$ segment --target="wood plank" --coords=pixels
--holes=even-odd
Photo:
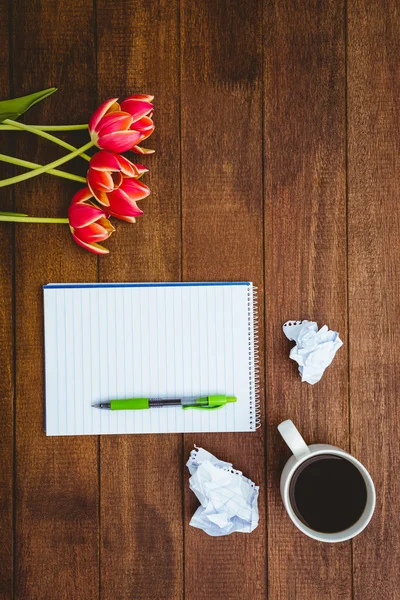
[[[156,133],[143,145],[157,149],[155,155],[135,158],[151,169],[142,179],[151,189],[151,196],[141,203],[144,213],[135,224],[116,222],[117,231],[109,241],[110,255],[100,260],[100,281],[176,281],[180,279],[180,158],[179,127],[179,64],[178,1],[156,3],[139,0],[134,3],[98,2],[98,86],[99,102],[114,95],[123,97],[140,92],[154,94]],[[108,436],[101,438],[101,597],[106,599],[179,600],[183,593],[182,504],[181,482],[182,474],[182,436],[178,435]],[[110,66],[110,38],[114,43],[113,58]]]
[[[43,350],[43,314],[41,286],[49,282],[94,281],[97,273],[97,259],[73,243],[67,225],[17,225],[16,230],[16,442],[17,454],[16,477],[16,598],[25,600],[42,598],[93,600],[98,598],[98,490],[96,438],[46,438],[44,431]],[[14,78],[15,93],[19,95],[54,85],[60,86],[57,96],[36,107],[29,116],[29,123],[46,123],[85,122],[95,106],[95,89],[92,3],[74,0],[55,3],[50,0],[38,0],[30,3],[15,1],[13,13]],[[71,197],[80,188],[78,184],[44,175],[15,186],[16,210],[43,216],[65,216]],[[16,155],[44,163],[62,154],[54,145],[25,134],[18,134]],[[70,170],[85,172],[86,164],[81,158]],[[87,139],[87,133],[81,136],[76,134],[70,139],[80,145]]]
[[[257,0],[195,3],[183,0],[181,4],[182,67],[182,195],[183,217],[183,280],[251,280],[260,287],[260,326],[262,332],[263,282],[262,251],[262,76],[261,2]],[[252,534],[235,534],[225,537],[213,538],[187,525],[198,504],[187,486],[188,473],[185,467],[185,596],[187,600],[265,598],[266,575],[265,501],[262,487],[259,500],[260,524]],[[246,475],[262,486],[264,480],[264,429],[259,429],[256,433],[200,434],[185,434],[184,459],[186,463],[194,443],[231,462]]]
[[[289,319],[311,319],[338,331],[345,342],[347,334],[346,305],[346,201],[345,178],[345,69],[344,2],[281,2],[277,1],[268,3],[264,21],[265,43],[264,51],[265,61],[265,265],[267,297],[266,315],[267,388],[268,524],[268,557],[269,597],[273,599],[347,599],[351,597],[351,543],[332,545],[316,543],[295,529],[284,510],[279,493],[279,476],[289,453],[276,429],[280,421],[291,417],[308,442],[326,442],[348,449],[347,347],[342,348],[321,381],[313,387],[301,382],[295,364],[287,358],[291,346],[282,333],[282,324]]]
[[[13,341],[13,225],[2,223],[0,227],[0,245],[1,249],[0,268],[0,340],[0,413],[2,417],[2,432],[0,438],[0,533],[2,542],[0,546],[0,600],[7,600],[12,597],[13,575],[13,435],[14,424],[13,422],[14,386]],[[0,0],[0,9],[2,16],[0,23],[0,38],[5,41],[0,46],[0,60],[2,67],[0,74],[0,99],[9,98],[11,94],[9,64],[10,60],[8,39],[9,9],[9,1]],[[3,188],[1,193],[0,210],[5,211],[13,210],[12,188]],[[11,166],[0,163],[0,179],[12,176],[13,172]],[[2,134],[0,138],[0,144],[3,149],[8,148],[10,143],[10,135]]]
[[[399,201],[400,171],[399,151],[400,125],[399,91],[400,55],[400,16],[398,3],[393,0],[377,3],[361,0],[352,0],[348,6],[348,110],[349,132],[348,158],[349,170],[349,286],[351,435],[351,450],[369,470],[375,482],[377,493],[377,506],[375,516],[366,531],[354,541],[354,598],[366,600],[378,598],[394,599],[399,597],[400,517],[397,509],[400,493],[400,458],[398,447],[400,382],[398,376],[400,365],[396,347],[396,339],[400,290],[398,272],[400,264],[400,224]]]

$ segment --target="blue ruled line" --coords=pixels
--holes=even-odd
[[[232,328],[231,326],[232,336],[232,369],[233,391],[233,395],[237,395],[235,393],[235,371],[234,340],[234,325],[233,302],[233,292],[231,289],[231,322]],[[236,406],[234,403],[233,407],[234,425],[234,431],[236,431]]]
[[[172,302],[173,306],[172,310],[173,318],[174,343],[174,360],[173,365],[174,363],[174,396],[176,397],[177,393],[176,378],[176,336],[175,331],[176,333],[175,324],[175,299],[173,294],[172,297]],[[177,412],[178,411],[174,410],[175,428],[175,433],[177,430]]]
[[[93,378],[92,357],[93,357],[92,350],[92,312],[90,309],[90,300],[89,303],[89,345],[90,367],[90,403],[92,406],[93,400]],[[94,412],[93,408],[91,408],[91,433],[93,433],[93,416]],[[88,298],[91,298],[90,294]]]
[[[64,341],[65,349],[65,402],[66,422],[65,427],[68,434],[68,381],[67,348],[67,329],[66,314],[66,310],[65,291],[63,295],[64,305],[64,333],[65,337]]]
[[[156,337],[156,350],[155,355],[157,358],[157,396],[160,397],[160,388],[159,384],[160,376],[160,371],[159,348],[159,312],[158,299],[158,295],[156,295]],[[160,410],[157,411],[158,415],[158,431],[160,431]]]
[[[206,319],[207,327],[206,325],[207,339],[206,337],[207,341],[206,347],[209,348],[209,329],[210,325],[209,320],[209,299],[207,294],[206,296]],[[208,353],[207,360],[207,388],[209,394],[210,386],[210,357]],[[211,414],[208,410],[207,412],[208,422],[208,431],[211,431]]]
[[[226,355],[226,335],[225,312],[225,290],[222,295],[222,311],[223,315],[222,317],[223,329],[224,351],[224,386],[225,392],[228,396],[229,392],[227,389],[226,380],[226,368],[227,364]],[[228,425],[227,420],[228,410],[224,410],[225,418],[225,431],[229,430],[228,429]]]
[[[143,395],[143,347],[142,324],[142,313],[141,298],[138,303],[139,319],[139,333],[141,348],[140,356],[141,374],[141,398]],[[142,432],[143,434],[144,426],[144,411],[138,411],[140,412],[141,420]],[[132,303],[132,312],[133,310],[133,301]]]
[[[191,379],[190,377],[191,384],[191,395],[193,398],[193,350],[192,327],[192,294],[190,294],[189,297],[189,330],[190,344],[191,352],[190,351],[191,358],[190,365],[191,373]],[[191,428],[193,432],[194,426],[194,410],[191,411],[192,420],[192,426]]]
[[[181,338],[182,360],[183,369],[182,374],[182,393],[186,395],[185,380],[185,356],[186,356],[184,344],[184,312],[183,308],[184,304],[183,299],[183,292],[181,289]],[[187,432],[186,431],[186,420],[187,410],[183,414],[183,433]],[[177,411],[176,407],[174,410]]]
[[[58,432],[60,432],[60,422],[59,399],[59,374],[58,370],[59,360],[59,356],[58,333],[58,302],[56,296],[55,301],[55,312],[56,316],[55,325],[56,347],[56,363],[55,367],[56,375],[56,394],[57,404],[58,420],[57,418],[58,424]]]
[[[85,432],[85,395],[84,397],[85,389],[85,366],[83,363],[84,359],[83,346],[83,339],[81,344],[81,348],[82,356],[81,354],[82,376],[82,386],[83,394],[81,395],[82,409],[82,431]],[[83,335],[83,319],[82,296],[82,291],[80,294],[80,299],[81,321],[81,332]]]
[[[119,397],[118,372],[118,354],[117,331],[117,316],[116,312],[117,310],[117,306],[116,293],[114,293],[114,332],[113,330],[115,349],[115,376],[113,384],[114,384],[115,393],[117,394],[117,397]],[[116,433],[119,434],[120,416],[120,411],[117,411],[116,418]],[[126,412],[125,417],[126,419]]]
[[[123,350],[124,348],[123,355],[124,367],[123,371],[124,375],[124,398],[127,398],[126,383],[127,372],[126,365],[126,357],[127,351],[126,346],[125,323],[126,323],[125,310],[125,292],[122,295],[122,318],[123,328],[122,326],[123,332]],[[128,428],[127,425],[127,415],[129,411],[125,411],[125,429],[124,433],[126,433]],[[118,377],[118,371],[117,374]]]
[[[217,291],[218,290],[214,289],[214,320],[215,342],[215,389],[218,394],[220,389],[218,379],[218,361],[219,357],[218,352],[218,338],[217,315]],[[216,413],[216,418],[217,422],[216,427],[217,431],[219,431],[219,410]],[[226,388],[225,393],[226,395]]]
[[[108,363],[107,366],[107,391],[108,395],[107,397],[107,401],[111,399],[110,390],[110,369]],[[109,312],[109,308],[108,295],[106,292],[105,297],[105,308],[106,318],[107,320],[108,318]],[[108,350],[109,346],[108,323],[108,320],[105,328],[106,334],[106,341],[105,346]],[[110,416],[108,413],[108,433],[111,433],[110,422]]]
[[[198,363],[198,367],[200,371],[199,382],[199,392],[200,398],[203,394],[202,375],[201,368],[202,370],[202,363],[201,340],[200,319],[198,319],[198,350],[199,356]],[[198,313],[200,316],[200,292],[201,291],[197,290],[198,306]],[[203,418],[202,415],[199,419],[199,428],[201,422],[201,432],[203,429]]]
[[[74,408],[74,433],[76,433],[77,429],[76,415],[77,411],[76,400],[76,355],[75,332],[75,324],[74,320],[75,306],[75,298],[72,298],[71,302],[72,306],[71,313],[72,311],[72,320],[73,322],[71,326],[72,336],[72,343],[73,351],[74,355],[72,360],[73,370],[73,378],[74,400],[73,404]]]
[[[165,326],[165,337],[164,335],[165,343],[165,388],[168,389],[168,380],[169,382],[168,373],[168,352],[167,350],[168,346],[167,323],[167,311],[166,307],[167,301],[167,293],[164,289],[164,316],[165,320],[164,324]],[[169,412],[167,409],[166,418],[166,430],[169,431]]]

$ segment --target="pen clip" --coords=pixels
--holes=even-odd
[[[226,405],[225,404],[224,402],[223,404],[208,406],[210,405],[200,406],[202,405],[195,406],[197,405],[182,406],[183,410],[187,410],[191,409],[196,410],[207,410],[205,411],[216,410],[221,408]]]

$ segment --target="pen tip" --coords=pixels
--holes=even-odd
[[[92,408],[105,409],[110,409],[111,407],[111,406],[110,402],[103,402],[99,403],[91,404]]]

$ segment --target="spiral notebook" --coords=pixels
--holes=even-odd
[[[48,436],[99,434],[254,431],[259,425],[257,318],[256,288],[249,282],[231,283],[51,284],[44,286],[45,350],[45,429]],[[201,397],[216,394],[235,395],[238,401],[213,411],[183,410],[179,407],[167,407],[136,411],[110,411],[93,408],[91,404],[132,397]]]

